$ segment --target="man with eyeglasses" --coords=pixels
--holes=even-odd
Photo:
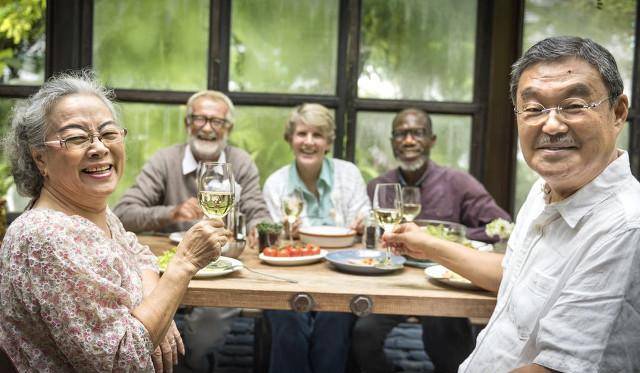
[[[640,230],[640,183],[632,176],[628,153],[616,147],[616,141],[626,121],[628,110],[628,98],[623,93],[623,84],[614,58],[606,49],[591,40],[574,37],[552,37],[533,45],[512,67],[511,97],[514,104],[521,147],[525,160],[541,177],[532,188],[518,216],[504,256],[470,251],[425,235],[408,224],[383,238],[399,251],[447,263],[449,268],[484,288],[498,292],[497,305],[487,326],[478,337],[476,348],[460,367],[459,372],[550,372],[640,372]]]
[[[392,123],[391,146],[400,166],[368,182],[368,194],[371,199],[376,185],[380,183],[399,183],[404,186],[414,186],[420,188],[421,202],[421,212],[415,219],[430,219],[460,223],[468,227],[467,234],[469,238],[487,242],[494,242],[484,231],[485,225],[495,219],[499,218],[510,220],[509,214],[500,208],[486,190],[477,180],[467,173],[438,165],[430,159],[431,148],[435,145],[436,137],[433,133],[431,120],[427,112],[409,107],[396,115]],[[434,365],[436,372],[454,372],[472,350],[474,345],[474,338],[469,320],[465,318],[439,317],[421,317],[424,347]],[[383,349],[386,337],[395,326],[407,320],[406,316],[372,315],[357,319],[353,334],[354,341],[353,348],[359,366],[365,373],[394,371],[391,363],[387,361]]]
[[[178,144],[158,151],[144,166],[134,185],[124,195],[113,210],[128,231],[139,232],[145,231],[170,232],[186,231],[204,215],[197,202],[196,170],[199,162],[212,161],[231,163],[235,181],[236,201],[239,210],[246,218],[250,246],[256,241],[255,225],[262,220],[270,221],[270,216],[260,189],[258,169],[248,153],[226,143],[233,126],[234,105],[225,94],[215,91],[200,91],[188,98],[184,123],[188,136],[187,144]],[[238,309],[209,308],[197,307],[189,310],[180,309],[176,315],[176,322],[180,328],[187,351],[184,363],[195,372],[207,372],[213,369],[213,351],[229,328],[232,317],[238,314]]]

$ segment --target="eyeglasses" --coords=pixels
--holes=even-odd
[[[58,136],[58,140],[46,141],[43,144],[48,146],[64,148],[70,151],[80,150],[88,148],[93,142],[95,137],[106,146],[123,142],[124,139],[127,134],[126,128],[117,127],[116,128],[110,127],[97,134],[89,133],[74,135],[64,138]]]
[[[209,117],[201,115],[189,115],[190,123],[194,125],[198,130],[202,129],[206,124],[210,124],[214,128],[221,128],[219,127],[225,128],[229,126],[230,122],[226,119],[214,117]]]
[[[539,103],[526,103],[519,109],[514,107],[514,111],[519,117],[522,123],[529,125],[538,125],[546,119],[551,111],[555,110],[558,117],[562,120],[568,122],[579,120],[586,111],[595,108],[610,98],[611,97],[606,97],[596,102],[588,104],[584,99],[576,98],[570,98],[563,100],[557,107],[546,108]]]
[[[397,130],[392,131],[392,139],[396,141],[402,141],[410,134],[413,138],[421,140],[427,136],[427,130],[424,128],[411,128],[413,129]]]

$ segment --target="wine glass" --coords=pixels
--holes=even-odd
[[[403,204],[401,188],[400,184],[396,183],[382,183],[376,185],[373,200],[373,208],[376,219],[386,232],[392,232],[396,224],[400,223],[402,216],[402,208]],[[389,246],[387,246],[385,262],[384,265],[389,265],[391,255]]]
[[[204,213],[209,219],[216,218],[221,218],[228,214],[234,205],[235,193],[235,184],[230,163],[212,162],[203,162],[200,167],[197,179],[198,187],[198,202]]]
[[[413,222],[416,217],[420,214],[421,210],[420,188],[416,187],[403,187],[402,190],[402,213],[405,220],[409,222]]]
[[[300,215],[303,209],[303,197],[301,191],[297,189],[293,190],[285,193],[281,198],[281,206],[283,215],[287,223],[287,232],[288,238],[291,243],[292,240],[291,227]]]

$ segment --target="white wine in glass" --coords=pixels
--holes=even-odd
[[[402,201],[403,205],[402,210],[403,216],[406,221],[411,222],[420,214],[421,210],[420,189],[416,187],[403,187],[402,190]]]
[[[234,204],[235,194],[235,184],[230,163],[208,162],[201,163],[198,176],[198,202],[204,213],[209,218],[222,218],[231,210]]]
[[[402,211],[403,203],[400,183],[383,183],[376,185],[374,194],[373,203],[374,214],[379,224],[383,227],[386,232],[392,232],[395,225],[399,224],[402,218]],[[384,265],[390,265],[390,247],[387,247]]]
[[[283,214],[287,223],[287,228],[288,238],[291,242],[292,238],[291,231],[291,227],[299,217],[303,209],[303,198],[302,193],[298,190],[294,190],[284,194],[281,198],[281,205]]]

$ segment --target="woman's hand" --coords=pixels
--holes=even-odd
[[[403,255],[407,255],[417,259],[431,259],[432,254],[430,249],[432,241],[434,237],[430,235],[413,223],[408,223],[397,226],[391,233],[385,232],[382,238],[384,244],[390,246],[396,254]]]
[[[163,341],[160,344],[155,350],[152,355],[152,359],[155,372],[159,373],[163,372],[168,373],[172,373],[174,364],[175,366],[178,362],[178,354],[184,355],[185,351],[183,342],[174,321],[172,321]]]
[[[186,268],[194,274],[199,270],[218,258],[221,252],[221,248],[226,244],[232,233],[225,229],[222,220],[218,219],[212,219],[199,222],[186,232],[185,236],[177,247],[176,254],[168,266],[177,261],[188,266]]]

